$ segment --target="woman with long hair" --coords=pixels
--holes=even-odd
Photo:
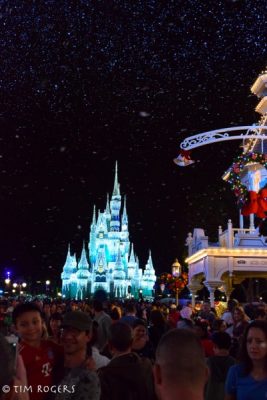
[[[231,367],[228,373],[226,382],[225,391],[226,393],[225,400],[249,400],[258,399],[256,400],[266,399],[267,387],[267,321],[255,321],[248,325],[244,333],[240,350],[240,363]]]

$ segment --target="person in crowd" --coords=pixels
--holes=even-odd
[[[205,400],[223,400],[225,393],[224,387],[228,371],[231,366],[235,364],[235,359],[229,355],[229,351],[231,346],[231,339],[230,335],[225,332],[221,331],[213,332],[212,339],[214,350],[214,356],[209,357],[207,360],[207,364],[209,368],[209,378],[206,386],[205,393]]]
[[[57,304],[53,302],[52,304],[51,302],[50,309],[51,315],[57,312],[56,309],[57,311]]]
[[[233,332],[232,334],[234,338],[238,339],[241,337],[245,330],[248,324],[249,319],[245,313],[243,307],[239,306],[236,306],[233,313]]]
[[[227,325],[227,330],[225,331],[231,335],[232,335],[233,318],[233,312],[236,306],[237,308],[238,304],[238,301],[234,299],[230,299],[227,303],[227,310],[223,313],[221,318],[224,320]]]
[[[1,357],[0,370],[0,400],[28,400],[29,396],[27,392],[22,390],[27,384],[26,373],[21,357],[17,357],[17,366],[15,366],[16,360],[14,354],[11,349],[9,344],[4,336],[0,333],[0,353]],[[15,368],[16,370],[16,377],[15,374]]]
[[[252,321],[247,327],[242,339],[242,343],[240,351],[240,363],[230,368],[228,372],[225,388],[226,395],[224,400],[255,400],[266,399],[267,387],[267,321]]]
[[[166,321],[161,311],[156,309],[151,311],[150,316],[150,325],[148,329],[148,332],[149,338],[152,344],[155,350],[157,346],[160,339],[164,333],[168,330],[168,326]]]
[[[50,318],[48,328],[48,339],[58,344],[60,344],[61,332],[61,325],[63,317],[62,314],[58,313],[55,313],[50,316]]]
[[[206,364],[203,350],[199,341],[195,334],[191,331],[183,329],[174,329],[169,331],[161,338],[156,351],[156,358],[154,368],[154,380],[156,393],[159,400],[179,400],[177,399],[203,400],[204,396],[204,389],[208,375],[208,369]]]
[[[266,313],[264,309],[260,308],[256,309],[256,310],[254,314],[254,320],[266,320]]]
[[[48,387],[53,385],[57,380],[56,372],[57,372],[63,357],[63,353],[62,348],[51,341],[42,339],[44,327],[44,322],[42,318],[42,314],[40,309],[35,303],[21,303],[16,306],[12,314],[13,321],[17,332],[20,338],[19,351],[26,369],[28,385],[32,387],[32,389],[29,393],[30,399],[35,400],[45,400],[49,394],[38,390],[38,384],[41,387]]]
[[[120,322],[123,322],[129,324],[131,327],[133,324],[137,319],[136,313],[136,309],[135,305],[131,302],[130,302],[126,304],[125,309],[125,315],[120,318]]]
[[[214,356],[213,345],[209,332],[209,324],[207,320],[196,320],[194,328],[194,330],[196,334],[199,338],[204,351],[206,357]]]
[[[101,385],[101,400],[138,400],[142,399],[151,400],[155,398],[153,383],[152,366],[148,359],[141,359],[137,354],[132,352],[132,340],[133,342],[132,328],[127,324],[120,321],[111,325],[109,335],[109,346],[113,357],[109,364],[98,371]]]
[[[113,309],[111,310],[109,315],[110,315],[112,322],[113,323],[114,323],[119,321],[121,317],[117,307],[113,307],[115,308],[111,308]]]
[[[99,380],[96,373],[93,371],[94,365],[88,346],[92,335],[92,320],[88,314],[81,311],[71,311],[63,315],[61,341],[64,347],[64,359],[65,375],[59,384],[59,389],[55,400],[98,400],[100,397],[100,389]]]
[[[212,333],[219,332],[225,332],[227,328],[227,326],[226,322],[222,319],[215,319],[212,324],[211,331],[212,329]]]
[[[112,323],[111,317],[104,311],[102,302],[98,300],[94,300],[93,302],[94,320],[98,323],[97,341],[94,345],[99,349],[100,353],[105,347],[107,343],[108,339],[108,334],[110,326]]]
[[[44,302],[42,311],[43,313],[43,319],[48,329],[49,326],[49,323],[51,315],[50,303],[46,301],[47,302]]]
[[[241,343],[242,336],[246,328],[249,323],[249,320],[242,307],[240,306],[236,306],[233,312],[232,340],[231,355],[235,358],[236,358],[239,351],[240,341]]]
[[[146,357],[152,361],[154,361],[155,353],[152,344],[149,339],[148,335],[147,328],[145,321],[141,319],[137,319],[133,324],[132,328],[133,330],[133,336],[132,351],[139,355],[141,357]]]
[[[89,344],[91,346],[92,352],[92,357],[95,363],[95,369],[97,370],[102,367],[106,366],[110,361],[110,357],[109,359],[107,356],[100,354],[99,350],[95,345],[96,341],[97,343],[98,327],[98,323],[95,321],[93,321],[92,330],[92,335]]]
[[[211,326],[216,317],[215,313],[211,310],[211,306],[209,302],[204,302],[198,316],[202,319],[208,321],[210,325]]]
[[[180,312],[180,318],[178,322],[177,323],[177,329],[193,329],[194,325],[193,320],[191,319],[193,312],[192,307],[189,306],[189,305],[185,305]]]
[[[170,328],[176,328],[178,322],[180,318],[180,313],[177,309],[176,305],[175,304],[171,304],[169,310],[169,312],[167,320],[168,324]]]

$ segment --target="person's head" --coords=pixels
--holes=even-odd
[[[209,313],[211,310],[211,306],[209,302],[204,302],[202,306],[202,311],[206,313]]]
[[[49,322],[49,331],[53,334],[58,334],[60,330],[63,318],[62,314],[58,313],[55,313],[51,315]]]
[[[13,311],[12,316],[13,321],[16,330],[21,339],[27,343],[33,345],[38,345],[40,342],[43,334],[44,328],[44,322],[42,317],[42,313],[39,307],[34,303],[22,303],[17,305]]]
[[[162,336],[160,341],[156,350],[156,358],[154,368],[154,378],[156,393],[160,399],[175,399],[179,396],[182,398],[196,398],[202,394],[207,380],[207,368],[205,360],[204,352],[199,340],[193,332],[182,329],[173,329]]]
[[[159,327],[164,326],[165,322],[164,316],[163,315],[161,311],[156,309],[157,310],[152,310],[150,314],[150,324],[156,327]]]
[[[193,314],[192,308],[191,308],[188,306],[185,307],[184,306],[180,312],[181,319],[182,318],[187,320],[191,320],[192,312]]]
[[[233,312],[234,308],[238,306],[238,301],[234,299],[229,299],[227,303],[227,307],[230,312]]]
[[[63,313],[63,309],[62,305],[57,305],[56,307],[56,311],[57,313],[61,313],[62,314]]]
[[[0,336],[0,352],[1,356],[0,371],[0,400],[5,399],[5,395],[2,389],[6,385],[10,387],[12,383],[15,373],[14,362],[14,358],[12,354],[12,352],[8,343],[5,338],[1,333]]]
[[[127,303],[125,307],[125,313],[128,315],[135,315],[136,313],[136,308],[134,304],[130,302],[131,303]]]
[[[214,347],[214,351],[215,355],[222,350],[227,351],[229,351],[231,346],[231,338],[229,334],[225,332],[219,331],[212,334],[212,340]]]
[[[109,329],[108,341],[111,353],[113,354],[118,353],[126,353],[131,351],[132,341],[133,343],[133,332],[131,327],[127,324],[123,322],[117,322],[113,324],[112,324]]]
[[[209,331],[209,323],[205,320],[197,320],[195,323],[194,329],[195,333],[200,339],[204,339],[208,338],[209,334],[208,329]]]
[[[134,340],[137,340],[143,338],[147,335],[147,331],[146,324],[142,319],[136,319],[133,323],[132,325],[133,333]]]
[[[51,310],[50,307],[50,303],[44,303],[43,306],[43,312],[46,314],[50,314]]]
[[[111,310],[110,315],[110,316],[112,320],[112,322],[115,322],[119,320],[120,318],[120,314],[117,307],[115,307]]]
[[[244,307],[238,306],[234,308],[233,313],[233,319],[235,323],[241,322],[246,320],[247,318],[247,317],[243,308]]]
[[[92,305],[95,312],[99,312],[103,311],[103,304],[100,300],[96,299],[92,301],[94,302],[93,303]]]
[[[70,311],[64,315],[62,323],[61,340],[62,345],[63,343],[65,354],[70,356],[79,354],[83,355],[87,350],[87,345],[91,339],[92,333],[92,320],[88,314],[84,312],[80,311]]]
[[[258,320],[250,323],[247,327],[244,333],[240,350],[240,361],[244,364],[246,373],[249,373],[252,369],[254,363],[262,362],[264,366],[266,373],[267,371],[267,321]]]
[[[260,308],[259,308],[255,311],[254,318],[256,320],[266,320],[266,313],[264,309]]]
[[[221,319],[215,319],[212,324],[212,331],[215,332],[223,332],[227,329],[227,325],[225,321]]]

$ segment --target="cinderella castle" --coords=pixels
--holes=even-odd
[[[96,219],[96,211],[94,206],[93,217],[90,230],[88,247],[84,244],[80,258],[77,259],[75,254],[72,255],[69,248],[65,264],[61,275],[62,281],[62,294],[65,298],[84,299],[93,295],[99,289],[105,290],[107,294],[110,298],[128,298],[132,297],[136,298],[143,297],[148,298],[153,296],[153,290],[156,278],[150,251],[148,260],[144,270],[139,267],[139,262],[137,257],[134,253],[133,244],[129,241],[128,218],[126,207],[126,199],[124,198],[123,210],[121,212],[121,201],[120,186],[118,182],[118,171],[116,162],[115,171],[115,176],[113,193],[110,202],[108,195],[106,206],[104,212],[98,212],[98,216]]]

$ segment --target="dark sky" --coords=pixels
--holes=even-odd
[[[107,192],[111,192],[113,186],[115,159],[119,164],[119,178],[122,193],[127,195],[130,235],[143,266],[151,249],[156,272],[167,270],[176,255],[181,261],[185,254],[184,243],[187,233],[195,227],[203,227],[208,235],[215,240],[218,225],[226,226],[228,217],[236,221],[237,213],[234,197],[228,185],[221,180],[221,176],[241,149],[238,142],[228,142],[202,147],[191,154],[198,162],[187,168],[178,168],[171,160],[177,155],[180,142],[187,136],[218,128],[256,123],[259,119],[254,110],[258,99],[250,93],[250,87],[259,74],[266,66],[267,45],[266,38],[266,3],[258,0],[220,1],[209,0],[145,1],[19,0],[9,1],[1,0],[0,5],[0,145],[0,222],[0,269],[12,268],[15,274],[34,277],[50,277],[58,275],[64,263],[69,241],[73,251],[80,251],[83,238],[87,239],[94,204],[103,211]]]

